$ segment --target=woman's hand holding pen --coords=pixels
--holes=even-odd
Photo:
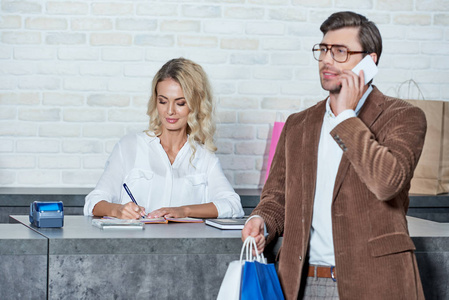
[[[146,215],[144,207],[139,206],[132,202],[127,203],[125,204],[111,203],[107,201],[103,200],[95,205],[92,212],[93,215],[101,217],[106,216],[114,217],[122,219],[137,219],[141,217]]]
[[[125,219],[138,219],[142,217],[145,217],[146,215],[144,207],[139,206],[135,204],[132,202],[128,202],[128,203],[118,206],[114,214],[116,218]]]
[[[137,202],[126,183],[122,183],[125,190],[129,196],[132,201],[132,203],[130,202],[121,206],[124,208],[125,212],[128,212],[135,216],[133,219],[144,218],[145,218],[146,215],[144,207],[139,206]]]

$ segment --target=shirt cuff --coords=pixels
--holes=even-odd
[[[240,218],[244,216],[244,212],[242,207],[241,206],[239,199],[230,198],[228,199],[221,199],[210,202],[214,204],[216,208],[218,213],[218,217],[216,218]]]
[[[354,110],[348,109],[342,112],[337,116],[334,118],[330,118],[330,123],[332,127],[332,129],[342,122],[348,119],[353,117],[357,117],[357,116]]]

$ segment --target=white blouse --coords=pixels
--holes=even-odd
[[[162,207],[174,207],[212,202],[217,208],[219,218],[236,218],[244,215],[239,196],[235,192],[223,172],[219,161],[215,154],[205,149],[197,143],[195,156],[190,163],[192,149],[187,141],[177,155],[175,161],[171,164],[167,155],[161,144],[159,137],[151,137],[144,133],[126,135],[116,144],[106,164],[104,172],[94,190],[85,197],[84,215],[92,215],[92,210],[97,203],[103,200],[113,203],[124,204],[131,201],[122,184],[126,183],[138,204],[144,207],[147,213],[151,212]]]

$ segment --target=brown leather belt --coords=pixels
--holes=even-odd
[[[308,275],[308,277],[315,277],[315,273],[316,275],[316,277],[323,278],[331,278],[335,280],[336,280],[336,272],[335,267],[331,267],[313,266],[309,266]],[[315,272],[316,269],[316,274]]]

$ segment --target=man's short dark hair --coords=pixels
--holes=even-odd
[[[382,39],[379,31],[377,27],[374,22],[368,20],[365,16],[349,11],[339,12],[335,13],[328,17],[328,19],[323,22],[320,28],[324,35],[329,31],[331,31],[347,27],[352,27],[359,28],[359,42],[363,48],[362,50],[377,54],[377,60],[376,64],[378,64],[381,55],[382,49]]]

